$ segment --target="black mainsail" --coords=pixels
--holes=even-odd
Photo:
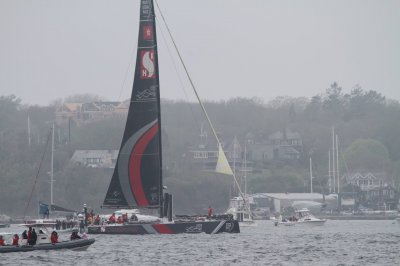
[[[213,234],[226,232],[229,233],[240,233],[239,223],[228,217],[210,217],[186,216],[177,222],[172,220],[172,195],[165,193],[163,202],[162,179],[161,137],[160,128],[160,107],[159,76],[154,7],[152,0],[141,0],[140,15],[140,25],[135,74],[131,100],[124,134],[113,175],[103,205],[107,207],[122,208],[160,208],[160,220],[150,221],[144,221],[130,220],[121,224],[112,224],[92,225],[88,226],[88,233],[93,234],[157,234],[202,233]],[[168,222],[163,221],[166,215],[168,218]]]
[[[103,206],[120,208],[123,207],[133,208],[148,207],[162,207],[162,179],[161,170],[162,166],[161,151],[160,116],[160,107],[159,76],[155,18],[153,1],[149,0],[141,0],[139,33],[135,74],[129,110],[125,129],[114,172],[104,201]]]

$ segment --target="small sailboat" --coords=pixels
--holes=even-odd
[[[39,201],[39,215],[43,215],[43,219],[24,219],[25,224],[46,224],[50,227],[54,227],[58,222],[65,222],[68,226],[64,229],[56,230],[59,232],[64,231],[69,232],[77,228],[79,224],[77,220],[67,220],[66,217],[58,216],[56,214],[67,214],[71,215],[77,212],[54,204],[54,152],[54,142],[55,126],[53,122],[51,129],[51,157],[50,180],[50,205]],[[29,199],[28,206],[29,206],[30,201]],[[49,218],[51,214],[52,218]],[[42,157],[43,162],[44,157]]]
[[[122,223],[108,223],[88,226],[89,234],[154,234],[205,233],[212,234],[225,232],[232,233],[240,232],[238,221],[226,219],[215,219],[208,217],[192,217],[186,216],[174,221],[172,217],[172,195],[164,192],[162,169],[160,99],[159,74],[157,44],[154,7],[152,0],[141,0],[140,13],[139,33],[135,73],[130,105],[125,129],[114,172],[102,208],[127,209],[159,209],[159,218],[148,222],[131,219]]]
[[[243,168],[242,170],[243,174],[244,186],[244,192],[242,192],[241,188],[235,181],[235,186],[236,184],[240,195],[236,197],[230,199],[229,207],[226,213],[233,215],[234,219],[238,221],[241,227],[253,226],[257,225],[253,219],[252,214],[250,207],[249,197],[247,195],[247,150],[245,145],[244,154]],[[237,140],[235,137],[233,144],[233,160],[234,158],[233,166],[233,175],[236,181],[236,168],[235,170],[236,161],[235,163],[236,153]]]

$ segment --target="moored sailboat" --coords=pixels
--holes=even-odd
[[[139,33],[135,74],[130,105],[125,129],[114,172],[103,204],[103,208],[128,209],[158,209],[160,220],[148,222],[130,220],[120,224],[114,224],[92,225],[88,227],[88,232],[92,234],[154,234],[199,233],[203,232],[212,234],[223,232],[236,233],[240,231],[238,222],[228,219],[222,219],[187,217],[172,221],[172,195],[163,192],[161,137],[160,131],[161,127],[159,78],[157,43],[154,8],[152,0],[141,0],[140,13]],[[164,218],[168,215],[168,221]]]

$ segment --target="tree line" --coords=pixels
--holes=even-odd
[[[363,172],[384,173],[385,181],[398,187],[400,172],[400,105],[398,101],[389,99],[374,90],[365,90],[357,86],[346,94],[336,82],[321,93],[310,98],[302,97],[279,97],[267,103],[258,98],[235,98],[224,101],[205,102],[205,106],[218,132],[225,141],[236,137],[242,144],[249,131],[258,139],[265,140],[272,133],[286,129],[300,133],[303,143],[303,150],[299,160],[291,161],[272,160],[263,162],[264,168],[262,172],[249,174],[248,187],[251,192],[308,192],[309,182],[308,165],[309,157],[313,157],[314,179],[314,190],[326,193],[328,174],[328,152],[331,147],[331,131],[333,125],[339,137],[340,162],[340,172]],[[15,216],[37,214],[37,201],[49,202],[50,146],[46,146],[57,105],[64,101],[57,101],[48,106],[35,106],[23,104],[19,98],[13,95],[0,96],[0,164],[1,192],[0,212]],[[202,127],[212,135],[198,104],[182,101],[162,100],[162,124],[164,183],[174,195],[176,213],[203,213],[210,204],[218,211],[223,211],[227,208],[229,197],[234,196],[233,181],[230,177],[202,171],[187,163],[188,150],[197,141]],[[112,169],[99,169],[79,167],[68,163],[75,149],[119,149],[126,120],[119,118],[80,124],[73,121],[68,125],[56,125],[55,132],[54,195],[55,203],[75,210],[85,203],[96,209],[101,205],[112,174]],[[83,95],[71,97],[63,102],[80,99],[84,101],[99,100],[98,96]],[[30,124],[28,137],[28,116]]]

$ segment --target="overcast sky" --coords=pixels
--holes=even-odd
[[[400,100],[400,1],[378,0],[293,1],[277,0],[158,0],[202,99],[214,100],[257,96],[267,101],[281,95],[309,97],[323,92],[335,80],[348,92],[357,84],[368,90],[377,90],[389,98]],[[122,100],[130,97],[136,54],[139,7],[139,0],[0,0],[0,95],[14,94],[22,99],[24,103],[45,105],[56,99],[75,94],[88,93],[98,95],[108,100]],[[159,18],[158,25],[158,34],[161,92],[162,98],[177,99],[193,99],[181,67],[174,68],[178,63],[170,42],[163,39],[162,33],[167,37],[165,28]],[[181,78],[189,98],[182,91]]]

